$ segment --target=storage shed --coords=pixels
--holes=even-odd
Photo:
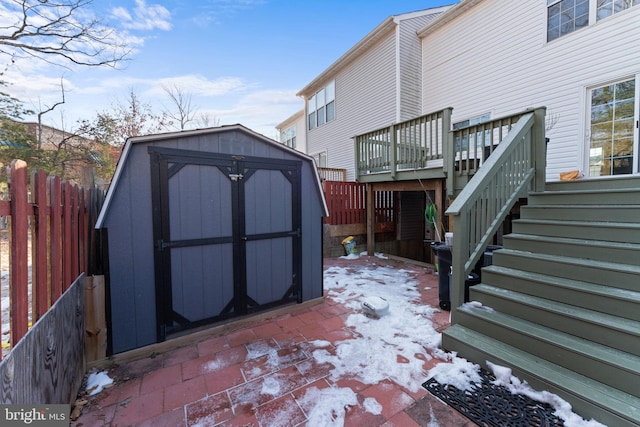
[[[107,285],[107,342],[109,355],[163,341],[182,331],[208,324],[214,324],[279,306],[308,301],[322,296],[322,217],[328,214],[315,164],[312,158],[252,131],[241,124],[214,128],[137,137],[127,141],[96,224],[106,238],[105,250],[108,264]]]

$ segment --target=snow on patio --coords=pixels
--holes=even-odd
[[[286,315],[227,336],[211,339],[218,353],[212,355],[202,351],[209,343],[198,343],[197,350],[179,349],[172,355],[156,356],[156,360],[139,361],[138,364],[155,364],[153,369],[144,373],[137,386],[140,401],[145,388],[151,397],[163,383],[164,400],[151,416],[142,417],[134,396],[121,393],[101,400],[112,404],[113,410],[103,406],[102,421],[138,423],[124,417],[137,416],[147,424],[154,425],[169,416],[176,425],[235,425],[254,422],[269,427],[298,425],[323,426],[360,425],[366,420],[368,425],[448,425],[445,410],[460,418],[454,409],[431,403],[422,405],[421,414],[411,413],[411,407],[431,396],[420,386],[431,376],[460,388],[472,387],[478,380],[479,366],[440,350],[441,326],[436,319],[447,314],[425,302],[424,275],[433,276],[427,269],[410,264],[374,257],[351,255],[338,260],[329,261],[324,273],[325,303],[306,313]],[[600,424],[583,420],[572,412],[568,404],[550,393],[534,391],[505,368],[493,367],[497,381],[511,390],[550,403],[568,426],[596,426]],[[381,297],[389,303],[389,312],[379,318],[365,316],[361,306],[362,299],[372,296]],[[170,407],[169,397],[178,385],[186,390],[182,400]],[[336,330],[326,331],[312,323],[330,322],[341,319]],[[236,376],[226,387],[218,387],[225,373],[233,368]],[[172,364],[179,353],[187,356],[177,372]],[[168,376],[169,371],[182,376],[182,384],[173,384]],[[207,390],[196,388],[196,375],[204,376]],[[340,312],[339,316],[323,318],[318,315],[322,310]],[[90,418],[83,415],[75,425],[91,425]],[[244,339],[242,353],[231,342]],[[272,329],[268,338],[258,331]],[[105,392],[127,385],[117,383]],[[310,321],[303,325],[299,318],[305,317]],[[300,324],[295,331],[286,329]],[[146,411],[153,406],[148,401]]]

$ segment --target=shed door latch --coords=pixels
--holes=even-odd
[[[243,174],[229,174],[229,178],[233,181],[235,182],[239,180],[243,179]]]

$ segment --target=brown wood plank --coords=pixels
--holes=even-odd
[[[81,276],[73,284],[68,292],[54,304],[41,321],[21,340],[14,347],[5,360],[0,363],[0,404],[68,404],[74,401],[84,376],[84,361],[83,357],[84,343],[84,325],[83,277]]]

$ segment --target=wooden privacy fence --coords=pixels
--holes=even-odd
[[[324,219],[324,224],[337,225],[366,224],[366,184],[355,182],[323,181],[323,188],[329,211],[329,216]],[[376,222],[381,222],[385,223],[394,221],[394,197],[392,191],[377,191],[374,193],[375,201],[375,214]]]
[[[53,176],[49,176],[42,170],[32,173],[30,184],[26,163],[21,160],[14,160],[9,168],[9,200],[0,200],[0,216],[9,217],[9,266],[0,265],[2,271],[10,270],[8,284],[3,283],[3,288],[8,287],[10,298],[10,345],[14,346],[27,332],[30,320],[34,325],[72,284],[81,273],[87,271],[87,243],[89,239],[89,224],[87,204],[87,193],[82,188]]]

